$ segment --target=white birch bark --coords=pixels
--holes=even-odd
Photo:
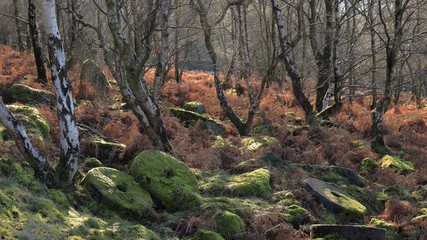
[[[66,69],[66,57],[57,22],[55,3],[55,0],[42,0],[42,11],[45,29],[48,39],[50,66],[52,78],[56,93],[57,103],[57,110],[60,133],[61,153],[59,165],[59,177],[70,183],[74,180],[78,168],[79,146],[78,131],[76,126],[76,122],[72,95],[71,86],[68,80]]]
[[[24,155],[34,170],[37,178],[38,178],[47,185],[50,186],[52,185],[51,179],[48,178],[49,164],[46,157],[42,151],[34,146],[32,144],[31,140],[30,140],[22,123],[14,117],[4,104],[0,98],[0,123],[11,133],[18,148],[20,153]]]

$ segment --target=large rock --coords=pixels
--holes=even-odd
[[[271,197],[271,192],[272,190],[269,182],[270,180],[270,174],[269,170],[262,168],[256,170],[238,175],[234,175],[230,176],[224,173],[220,173],[211,177],[206,179],[205,183],[200,186],[201,191],[205,193],[211,194],[217,196],[225,195],[229,196],[242,197],[259,197],[267,199]]]
[[[121,216],[137,219],[139,219],[146,216],[153,205],[153,204],[150,194],[136,182],[134,178],[121,171],[112,168],[102,167],[98,167],[90,170],[82,181],[82,185],[94,199],[123,215]]]
[[[28,86],[20,84],[14,84],[3,93],[3,100],[6,104],[10,104],[18,102],[25,104],[45,104],[49,106],[56,106],[56,96],[52,93],[44,90],[40,90],[32,88]]]
[[[201,114],[202,114],[206,113],[206,109],[204,105],[202,103],[195,101],[191,101],[193,102],[188,102],[183,105],[182,108],[185,110],[195,112]]]
[[[343,225],[321,224],[311,225],[311,229],[310,236],[311,234],[311,239],[315,239],[319,238],[323,239],[335,239],[358,240],[386,240],[386,232],[384,229],[357,225]],[[325,236],[332,236],[333,234],[336,238],[328,238]]]
[[[195,112],[194,112],[179,108],[168,108],[168,110],[186,126],[196,126],[196,125],[203,129],[207,129],[211,131],[214,135],[219,135],[224,136],[226,132],[226,130],[224,126],[220,123],[213,119]]]
[[[236,214],[226,211],[222,212],[218,212],[214,215],[212,219],[215,224],[215,228],[218,233],[226,239],[232,239],[235,234],[241,233],[245,231],[245,226],[243,222],[240,217]]]
[[[194,240],[224,240],[224,238],[219,234],[218,233],[206,230],[199,230],[195,235],[193,239]]]
[[[295,166],[301,167],[304,171],[308,172],[321,179],[328,182],[350,184],[355,185],[360,187],[364,186],[360,180],[359,176],[357,172],[351,169],[343,167],[335,166],[314,165],[306,164],[296,164]]]
[[[355,219],[361,219],[367,212],[367,208],[358,201],[343,190],[335,185],[313,178],[308,178],[305,183],[306,189],[318,198],[318,199],[325,207],[331,211],[338,213],[344,212],[349,216]]]
[[[200,197],[198,193],[198,184],[195,176],[185,164],[177,159],[163,152],[154,150],[144,151],[137,156],[130,165],[129,172],[143,187],[147,189],[152,196],[155,202],[160,205],[171,211],[180,210],[188,210],[199,205],[200,203]]]
[[[259,149],[262,147],[268,146],[274,143],[276,143],[279,141],[275,138],[270,136],[257,136],[253,137],[245,137],[241,139],[241,143],[242,147],[240,149],[243,151],[254,151]]]
[[[45,140],[50,139],[50,127],[46,121],[42,118],[38,110],[35,108],[23,105],[7,105],[8,109],[12,112],[13,115],[23,123],[28,134],[33,136],[39,140]],[[7,140],[11,139],[7,132],[3,132],[3,140]]]
[[[90,83],[92,84],[95,89],[96,92],[105,93],[103,94],[107,93],[111,90],[111,86],[109,83],[105,74],[102,70],[93,60],[89,59],[88,59],[83,62],[80,75],[80,79],[82,80],[86,80]]]
[[[415,171],[415,168],[412,162],[406,161],[398,157],[394,157],[389,155],[385,155],[381,160],[380,166],[384,169],[385,168],[393,168],[398,170],[402,172],[402,174],[407,174]]]

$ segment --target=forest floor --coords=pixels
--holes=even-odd
[[[289,82],[273,83],[267,90],[256,115],[250,136],[241,137],[231,123],[224,117],[216,96],[212,74],[204,72],[185,72],[180,84],[169,78],[162,90],[160,102],[163,120],[174,149],[173,156],[186,164],[197,178],[202,204],[192,210],[169,212],[159,206],[145,219],[125,219],[111,209],[92,208],[93,200],[79,183],[88,170],[81,164],[77,188],[67,191],[47,188],[32,176],[32,171],[12,142],[2,135],[0,125],[0,239],[158,239],[191,239],[222,239],[217,235],[205,231],[220,232],[225,239],[310,239],[310,226],[321,223],[334,224],[357,224],[387,229],[387,239],[427,239],[427,103],[425,99],[419,109],[404,93],[397,104],[392,104],[384,119],[385,149],[371,149],[370,142],[371,110],[369,97],[356,97],[350,105],[347,101],[340,113],[330,119],[330,125],[305,126],[302,112],[292,94]],[[117,85],[109,95],[101,95],[88,82],[79,80],[80,66],[75,66],[68,72],[77,103],[76,112],[77,122],[91,131],[81,133],[81,152],[83,157],[97,157],[103,165],[127,172],[132,161],[141,151],[156,149],[141,128],[135,116],[123,107]],[[45,86],[35,82],[36,70],[31,55],[19,53],[5,46],[0,46],[0,95],[14,84],[22,84],[38,89],[53,91],[51,83]],[[321,203],[318,196],[308,189],[306,181],[311,178],[320,179],[344,190],[367,209],[360,214],[348,209],[333,209]],[[168,109],[181,107],[192,100],[202,103],[206,109],[206,115],[225,125],[226,133],[224,137],[216,136],[197,125],[185,127]],[[50,127],[48,139],[34,138],[36,145],[46,153],[53,165],[58,157],[59,134],[57,129],[56,110],[46,105],[33,105]],[[258,173],[260,169],[268,169],[268,184],[266,192],[249,194],[230,191],[230,180],[248,173]],[[242,224],[241,229],[221,230],[214,217],[225,210],[237,214]],[[249,102],[246,96],[238,96],[231,90],[227,90],[227,96],[234,109],[244,120]],[[119,146],[104,154],[87,136],[96,134]],[[338,171],[334,166],[350,170],[358,176],[356,183],[349,181],[349,176]],[[312,82],[306,82],[307,94],[313,99]],[[153,70],[147,70],[147,81],[151,86],[153,79]],[[394,166],[385,164],[389,156],[398,162]]]

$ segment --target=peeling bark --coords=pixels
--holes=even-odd
[[[42,9],[46,33],[48,37],[49,55],[52,79],[56,94],[57,102],[57,111],[60,134],[61,153],[60,160],[57,167],[60,180],[63,180],[65,183],[70,184],[75,180],[76,173],[78,168],[79,148],[78,129],[77,131],[74,109],[74,105],[72,95],[71,86],[68,80],[66,68],[66,58],[63,45],[58,27],[56,15],[55,0],[42,0]]]
[[[31,166],[34,170],[35,176],[48,186],[52,186],[52,179],[49,178],[49,171],[50,167],[46,157],[42,151],[34,146],[28,136],[24,127],[22,123],[14,117],[4,104],[0,98],[0,123],[11,133],[18,148],[20,153],[24,155]]]

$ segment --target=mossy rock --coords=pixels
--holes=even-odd
[[[367,157],[363,159],[359,166],[359,169],[363,171],[365,171],[371,174],[372,174],[378,171],[379,167],[379,164],[375,160],[370,157]]]
[[[124,153],[126,149],[126,145],[121,143],[111,142],[105,140],[100,137],[94,137],[90,144],[89,143],[90,149],[86,150],[86,155],[92,157],[102,160],[102,162],[106,163],[119,162],[123,157],[123,153]]]
[[[272,190],[270,184],[270,171],[264,168],[260,168],[251,172],[245,173],[231,177],[226,185],[226,188],[232,195],[244,197],[250,197],[254,196],[264,198],[270,198]]]
[[[198,231],[195,235],[193,239],[194,240],[224,240],[224,238],[219,234],[215,232],[207,230],[198,230]]]
[[[200,205],[200,197],[198,193],[198,184],[195,176],[185,164],[177,159],[163,152],[155,150],[141,152],[133,161],[130,166],[129,172],[144,188],[148,190],[155,201],[160,205],[171,211],[182,210],[188,210]]]
[[[168,108],[168,109],[174,116],[175,117],[186,126],[198,126],[202,129],[206,129],[210,131],[215,135],[219,135],[224,136],[226,132],[225,128],[222,124],[217,121],[213,119],[195,112],[194,112],[179,108]]]
[[[372,151],[373,151],[378,154],[382,156],[386,155],[390,153],[390,149],[387,146],[375,143],[372,143],[371,146]]]
[[[52,93],[44,90],[40,90],[32,88],[28,86],[20,84],[15,84],[3,92],[3,101],[7,104],[17,103],[18,102],[24,104],[44,104],[52,107],[56,105],[56,96]]]
[[[402,200],[407,200],[412,198],[412,197],[405,189],[405,188],[397,184],[395,185],[389,186],[384,189],[383,191],[378,194],[378,200],[382,202],[386,202],[386,201],[391,199],[394,198]]]
[[[101,203],[105,204],[113,210],[115,210],[123,216],[136,219],[139,219],[146,216],[153,205],[153,203],[149,193],[136,182],[134,178],[125,173],[112,168],[102,167],[98,167],[89,171],[82,181],[82,184],[92,197]]]
[[[89,158],[88,158],[84,161],[84,165],[83,169],[86,173],[87,172],[93,168],[99,167],[103,167],[104,166],[97,158],[91,157]]]
[[[310,216],[310,212],[298,205],[289,205],[291,206],[286,206],[284,211],[284,215],[287,221],[291,223],[292,225],[297,226],[305,220]]]
[[[119,237],[114,239],[134,239],[155,240],[161,240],[161,238],[159,237],[151,230],[142,225],[133,225],[129,226],[121,227],[119,231],[117,231],[117,237]]]
[[[206,113],[206,109],[204,105],[202,103],[195,101],[185,103],[182,107],[182,109],[193,112],[200,114],[202,114]]]
[[[215,228],[216,232],[217,232],[226,239],[232,239],[233,235],[241,233],[245,231],[245,226],[242,220],[238,215],[228,211],[224,211],[222,212],[217,212],[212,218],[212,219],[215,224]]]
[[[386,239],[389,240],[395,240],[400,239],[398,233],[397,235],[396,230],[397,230],[394,224],[392,223],[387,222],[387,221],[375,218],[372,218],[369,223],[368,226],[372,226],[378,228],[384,229],[386,232]]]
[[[386,233],[384,229],[374,227],[370,227],[361,225],[345,225],[323,224],[315,224],[311,226],[310,235],[312,239],[319,239],[338,240],[355,239],[359,240],[365,239],[369,239],[386,240]]]
[[[254,211],[258,212],[266,209],[267,208],[271,207],[271,203],[265,200],[258,198],[249,198],[229,197],[223,196],[217,197],[213,197],[207,196],[203,198],[203,203],[201,207],[203,211],[216,211],[219,209],[226,210],[238,214],[244,214],[246,210]]]
[[[378,198],[376,193],[366,188],[359,187],[352,185],[340,185],[341,189],[342,189],[362,204],[368,209],[368,214],[372,215],[376,215],[381,214],[384,210],[384,202],[380,201]]]
[[[401,174],[407,174],[415,171],[415,168],[412,162],[404,160],[398,157],[394,157],[389,155],[385,155],[381,160],[380,166],[384,169],[387,168],[392,168],[397,169],[403,173]]]
[[[7,105],[8,109],[13,113],[13,115],[23,123],[28,134],[33,135],[40,140],[48,140],[51,138],[50,133],[50,127],[46,121],[42,117],[37,109],[29,106],[21,105]],[[11,136],[8,136],[7,139],[11,139]]]
[[[363,219],[363,217],[368,211],[366,207],[358,201],[343,190],[335,185],[313,178],[307,178],[305,185],[306,189],[318,198],[318,199],[325,207],[333,212],[338,213],[344,212],[347,216],[346,217],[351,219],[355,221]]]
[[[333,183],[338,184],[350,184],[361,187],[363,185],[361,181],[357,172],[349,168],[334,166],[315,165],[307,164],[293,164],[296,166],[324,181]]]
[[[218,196],[224,195],[238,197],[258,197],[268,199],[271,197],[272,190],[269,182],[270,180],[270,171],[264,168],[260,168],[250,172],[245,173],[238,175],[233,175],[231,176],[226,173],[222,172],[210,177],[205,180],[205,183],[201,184],[200,189],[202,192],[212,194]]]
[[[241,142],[242,147],[240,149],[243,151],[254,151],[259,149],[262,147],[269,146],[274,143],[277,143],[278,141],[276,138],[268,136],[257,136],[255,137],[246,137],[242,138],[240,144]]]
[[[89,81],[94,88],[95,88],[95,92],[107,93],[111,90],[111,86],[107,79],[106,75],[105,74],[102,70],[93,60],[89,59],[86,59],[82,64],[81,72],[80,75],[80,79]]]
[[[269,125],[261,125],[254,127],[253,132],[258,133],[270,134],[274,133],[277,129],[278,127],[273,125],[267,124]]]

